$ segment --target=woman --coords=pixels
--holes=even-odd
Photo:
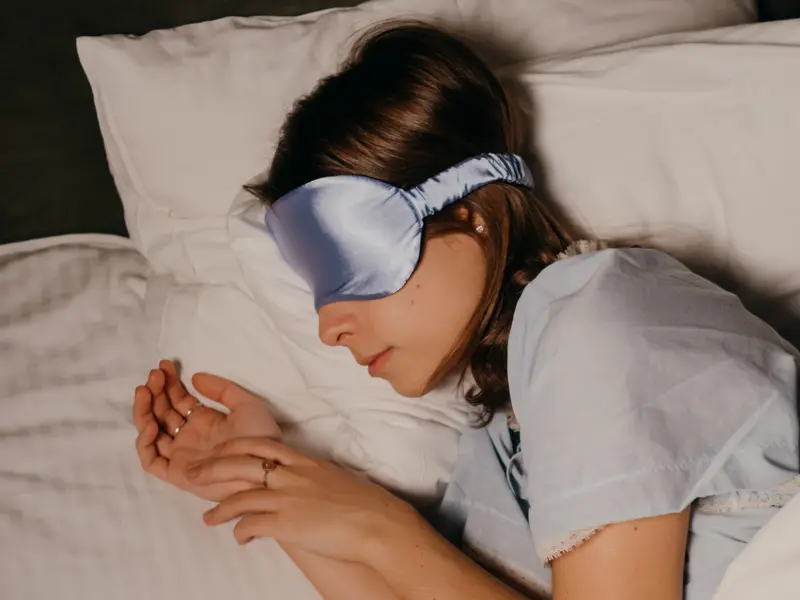
[[[203,407],[182,388],[172,364],[164,361],[136,393],[134,407],[140,459],[149,472],[219,504],[204,516],[209,526],[240,518],[234,534],[243,543],[255,537],[275,537],[327,599],[513,599],[539,591],[559,599],[707,600],[735,555],[798,488],[797,361],[794,349],[729,295],[660,252],[641,249],[603,249],[603,244],[573,241],[572,231],[532,192],[534,181],[520,155],[524,141],[511,100],[488,68],[461,43],[430,27],[398,22],[374,29],[355,47],[346,65],[296,105],[286,121],[267,181],[250,189],[268,204],[267,224],[288,262],[310,283],[319,315],[319,334],[323,343],[348,347],[357,361],[406,396],[420,396],[450,374],[470,372],[475,381],[466,398],[482,411],[484,427],[465,433],[453,481],[442,505],[442,528],[457,544],[451,545],[405,502],[333,465],[302,456],[279,443],[280,433],[258,399],[227,381],[206,374],[194,377],[198,392],[229,407],[228,417]]]

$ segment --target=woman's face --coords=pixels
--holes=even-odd
[[[370,376],[385,378],[402,396],[417,397],[425,392],[435,371],[449,355],[467,327],[481,300],[486,280],[486,259],[478,241],[460,232],[427,239],[421,260],[416,270],[401,290],[387,297],[374,300],[334,302],[319,309],[319,337],[326,345],[347,347],[357,362],[369,370]]]

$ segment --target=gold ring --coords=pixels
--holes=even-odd
[[[263,479],[263,484],[264,488],[268,488],[268,475],[277,468],[277,464],[273,461],[268,459],[264,459],[262,463],[262,468],[264,472]]]
[[[177,436],[182,427],[186,424],[187,420],[185,417],[180,424],[174,429],[172,436],[174,438]]]
[[[194,406],[188,410],[185,416],[185,419],[188,419],[190,415],[198,409],[204,406],[203,405],[199,400],[197,400]]]

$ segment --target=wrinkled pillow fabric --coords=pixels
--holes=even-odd
[[[796,170],[800,132],[800,80],[794,74],[800,72],[800,21],[786,21],[664,37],[571,60],[520,64],[504,73],[533,98],[535,135],[530,141],[543,165],[547,190],[590,237],[627,240],[663,249],[740,295],[757,312],[796,345],[800,344],[800,237],[795,233],[800,219],[800,205],[797,201]]]
[[[561,56],[664,33],[733,25],[755,20],[754,2],[747,0],[650,0],[644,4],[638,0],[506,0],[497,3],[480,0],[374,0],[353,8],[332,9],[294,18],[258,17],[224,19],[153,32],[140,37],[116,35],[78,38],[78,53],[93,90],[109,164],[125,208],[126,223],[132,239],[159,272],[171,272],[182,280],[226,282],[227,262],[219,252],[203,252],[203,247],[213,243],[210,230],[221,226],[240,184],[268,167],[278,131],[292,102],[313,87],[320,77],[335,70],[357,33],[372,23],[394,17],[417,17],[437,23],[468,39],[495,66],[528,59]]]

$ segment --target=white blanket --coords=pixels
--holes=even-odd
[[[228,528],[207,529],[200,520],[205,503],[143,474],[134,451],[135,432],[130,415],[132,392],[155,363],[153,324],[144,319],[143,298],[148,266],[127,240],[106,236],[70,236],[0,247],[0,509],[0,597],[4,600],[180,600],[187,597],[193,600],[310,600],[320,598],[296,567],[273,542],[265,541],[239,548]]]
[[[746,547],[729,568],[713,600],[797,600],[800,596],[800,497],[795,497],[792,501],[779,511]]]

